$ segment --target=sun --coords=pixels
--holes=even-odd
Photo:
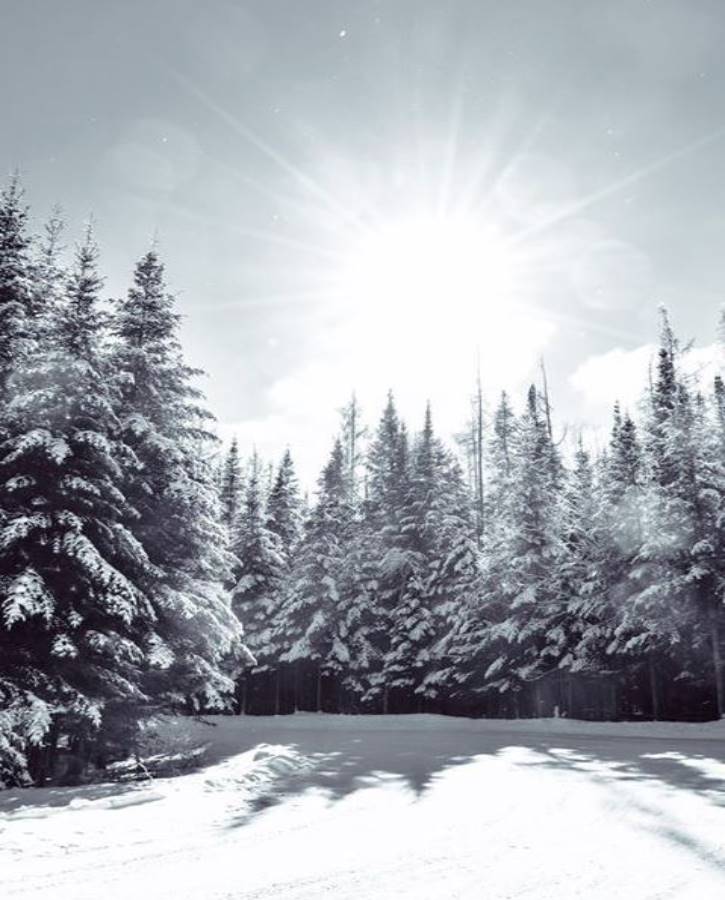
[[[342,275],[342,289],[347,298],[355,302],[383,309],[390,315],[407,317],[413,315],[426,319],[448,318],[454,314],[466,320],[477,319],[482,311],[499,308],[511,291],[515,267],[504,242],[495,231],[471,220],[453,217],[414,216],[382,223],[366,231],[362,238],[353,244],[346,255]]]
[[[502,386],[519,378],[550,331],[527,301],[524,277],[529,270],[526,258],[512,246],[505,233],[483,217],[421,213],[380,218],[350,238],[342,254],[330,309],[339,327],[335,337],[343,357],[338,370],[357,373],[351,383],[366,384],[378,383],[406,385],[413,406],[431,398],[442,411],[450,406],[452,419],[457,394],[463,397],[477,365],[488,383]]]

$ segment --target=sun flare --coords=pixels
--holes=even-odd
[[[472,221],[454,218],[414,217],[388,222],[368,231],[350,250],[343,269],[343,292],[352,301],[384,308],[390,315],[414,313],[436,319],[440,315],[465,314],[466,318],[484,306],[497,305],[510,293],[513,277],[513,265],[503,240],[491,229],[486,229]]]

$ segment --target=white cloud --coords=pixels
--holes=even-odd
[[[653,344],[646,344],[629,350],[618,347],[599,355],[591,356],[578,366],[569,379],[573,388],[580,393],[588,406],[599,411],[603,407],[610,408],[617,399],[624,408],[634,409],[641,398],[648,384],[650,367],[656,365],[657,347]],[[707,388],[719,367],[719,347],[712,344],[697,348],[693,348],[681,356],[680,364],[683,372]]]
[[[616,399],[625,407],[634,407],[647,384],[649,368],[656,356],[656,347],[651,344],[646,344],[628,351],[618,347],[599,355],[591,356],[578,366],[569,379],[571,384],[589,405],[599,407],[603,405],[611,407]]]

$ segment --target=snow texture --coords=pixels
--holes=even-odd
[[[118,900],[136,896],[158,900],[304,900],[329,896],[339,900],[358,898],[564,900],[581,896],[593,900],[707,900],[725,896],[725,724],[586,723],[564,720],[465,720],[428,716],[353,717],[300,714],[292,717],[215,717],[207,724],[186,719],[166,724],[168,744],[203,757],[203,767],[191,774],[141,783],[19,790],[0,794],[0,862],[4,898],[52,898],[56,900]]]

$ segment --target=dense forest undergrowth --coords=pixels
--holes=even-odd
[[[558,443],[546,381],[513,403],[504,393],[489,412],[478,385],[470,419],[453,447],[437,437],[430,407],[413,434],[400,418],[392,393],[376,426],[365,428],[355,396],[346,407],[311,504],[303,500],[289,449],[277,465],[241,456],[236,441],[222,451],[178,339],[179,320],[155,246],[142,255],[126,297],[106,301],[90,227],[69,260],[63,249],[63,219],[54,214],[39,236],[31,233],[21,185],[13,178],[0,197],[0,784],[20,784],[75,777],[136,750],[141,722],[161,712],[290,713],[297,709],[350,713],[438,712],[469,716],[709,719],[725,713],[722,664],[725,575],[725,390],[720,374],[707,384],[690,374],[665,312],[650,381],[637,410],[614,409],[608,446],[594,455],[582,442]]]

